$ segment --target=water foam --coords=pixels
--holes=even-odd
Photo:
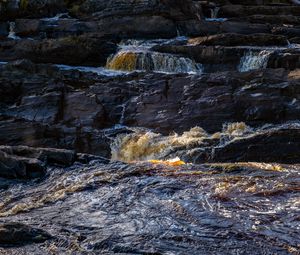
[[[263,68],[267,68],[267,66],[270,55],[274,52],[270,50],[256,51],[249,50],[249,51],[245,53],[245,55],[241,58],[239,66],[238,65],[238,70],[241,72],[245,72],[249,71]]]
[[[115,55],[108,59],[106,67],[109,69],[115,70],[132,71],[136,70],[149,71],[161,72],[172,73],[199,73],[199,74],[203,72],[203,66],[188,58],[177,56],[170,54],[161,53],[148,51],[137,51],[121,50]]]
[[[117,160],[125,162],[146,161],[160,159],[166,159],[173,152],[180,148],[189,149],[199,147],[203,144],[204,139],[208,139],[219,140],[220,146],[238,137],[241,137],[247,135],[252,132],[252,129],[247,126],[243,121],[238,123],[231,123],[224,125],[222,132],[220,132],[210,135],[203,129],[197,126],[185,132],[180,135],[176,133],[166,136],[161,135],[161,134],[143,130],[132,130],[136,132],[129,134],[121,134],[114,139],[111,145],[112,159],[113,161]]]

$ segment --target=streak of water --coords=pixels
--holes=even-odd
[[[268,63],[269,58],[272,53],[272,51],[266,50],[262,50],[264,51],[257,52],[250,50],[241,58],[238,68],[239,71],[242,72],[264,68],[266,68]]]
[[[19,40],[20,38],[20,37],[16,35],[15,30],[15,22],[10,22],[9,25],[9,33],[8,38],[15,40]]]

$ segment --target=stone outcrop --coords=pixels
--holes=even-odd
[[[201,75],[185,75],[145,74],[139,73],[108,78],[78,71],[64,71],[57,68],[45,65],[36,65],[29,63],[25,65],[20,62],[2,68],[2,82],[6,95],[2,100],[2,119],[0,127],[11,135],[2,136],[2,144],[8,143],[21,142],[43,146],[53,143],[68,148],[80,148],[80,143],[84,144],[102,137],[98,143],[106,140],[101,129],[110,128],[120,123],[121,117],[124,125],[148,127],[160,132],[167,133],[174,131],[182,132],[197,125],[202,127],[208,131],[217,131],[221,129],[223,124],[227,122],[243,121],[252,126],[257,126],[267,123],[284,123],[285,121],[296,120],[299,113],[297,85],[300,81],[296,78],[288,78],[287,72],[282,69],[273,70],[269,69],[243,73],[235,72]],[[80,149],[80,151],[90,153],[92,149]],[[35,139],[26,139],[26,135]],[[22,139],[19,134],[24,134]],[[77,83],[80,76],[80,84]]]
[[[18,223],[4,223],[0,224],[0,245],[3,246],[3,245],[10,246],[25,245],[33,243],[42,243],[52,238],[50,234],[43,230],[31,227],[24,224]]]
[[[94,66],[105,65],[107,58],[116,51],[116,46],[113,42],[106,41],[96,36],[86,34],[78,37],[68,37],[57,39],[32,40],[28,39],[15,41],[6,41],[0,42],[0,59],[4,61],[28,58],[35,62],[75,65],[85,65]]]

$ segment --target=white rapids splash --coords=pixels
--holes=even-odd
[[[120,49],[116,54],[108,58],[106,68],[113,70],[132,71],[150,71],[168,73],[184,73],[199,74],[203,73],[203,68],[202,64],[198,63],[191,59],[183,56],[165,53],[155,52],[150,49],[154,46],[162,43],[167,44],[171,42],[171,40],[158,39],[158,40],[141,41],[139,40],[130,40],[124,41],[119,45]],[[187,40],[187,37],[178,37],[172,40],[175,40],[179,42],[183,40]]]
[[[273,52],[274,51],[269,50],[255,51],[249,50],[249,51],[245,53],[245,55],[241,58],[239,66],[238,65],[238,70],[241,72],[245,72],[249,71],[263,68],[267,68],[268,61],[270,56]]]
[[[20,38],[20,37],[16,35],[15,28],[15,22],[10,22],[9,25],[9,35],[7,37],[14,40],[19,40]]]

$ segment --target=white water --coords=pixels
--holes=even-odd
[[[54,65],[57,67],[62,70],[77,70],[83,72],[90,72],[95,73],[98,75],[110,76],[114,76],[123,75],[127,73],[122,71],[111,70],[101,67],[93,67],[79,66],[75,66],[63,65],[57,64],[59,65]]]
[[[262,68],[266,68],[268,63],[269,58],[273,51],[269,50],[265,50],[258,52],[250,50],[241,58],[238,68],[238,70],[241,72],[246,72],[252,70],[260,69]]]
[[[9,25],[9,31],[10,29],[9,33],[8,38],[15,40],[19,40],[20,38],[20,37],[16,35],[15,30],[15,22],[10,22]]]
[[[212,21],[223,22],[229,20],[226,18],[218,18],[218,14],[220,10],[220,7],[217,7],[210,9],[211,13],[211,18],[206,18],[206,21]]]
[[[157,45],[162,44],[167,44],[180,43],[184,42],[188,40],[188,37],[180,36],[173,39],[139,40],[126,40],[122,41],[119,45],[120,49],[116,54],[107,59],[107,68],[114,70],[135,71],[150,71],[168,73],[184,73],[199,74],[203,72],[203,66],[189,58],[176,55],[172,54],[162,53],[152,51],[151,48]]]
[[[212,8],[211,11],[211,18],[213,19],[217,19],[218,18],[218,14],[220,10],[220,7],[214,7],[216,8]]]
[[[67,14],[69,13],[61,13],[57,14],[57,15],[53,17],[46,18],[40,19],[43,21],[51,21],[49,22],[53,21],[52,22],[65,19],[70,19],[71,17]]]
[[[107,67],[112,69],[119,70],[132,71],[136,70],[145,71],[150,71],[168,73],[184,73],[199,74],[203,72],[203,66],[188,58],[164,53],[155,52],[144,50],[121,50],[115,55],[108,59]]]
[[[197,64],[192,60],[188,58],[175,56],[170,54],[166,54],[160,53],[153,52],[149,53],[142,53],[138,59],[137,64],[137,69],[146,70],[151,69],[154,71],[172,73],[202,73],[203,69],[202,65],[198,64]]]

